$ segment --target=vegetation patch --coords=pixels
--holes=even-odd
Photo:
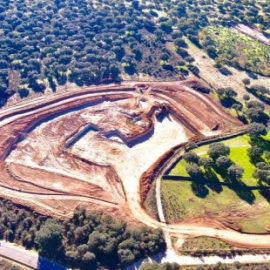
[[[210,56],[216,60],[217,67],[221,67],[225,64],[229,64],[236,67],[253,72],[268,76],[270,75],[270,47],[250,37],[236,31],[235,29],[217,26],[211,26],[203,29],[200,34],[200,39],[207,52]]]
[[[154,182],[151,187],[150,191],[148,193],[143,205],[147,213],[156,219],[158,219],[158,213],[156,197],[156,183]]]
[[[13,205],[10,201],[4,200],[0,200],[0,238],[10,242],[18,243],[28,249],[36,248],[41,255],[76,269],[102,269],[107,268],[114,269],[117,265],[125,266],[143,257],[152,255],[165,249],[165,244],[161,230],[153,230],[143,227],[128,225],[124,222],[120,220],[116,220],[109,216],[106,216],[94,211],[88,212],[83,208],[79,208],[75,209],[73,217],[64,221],[53,219]]]
[[[182,245],[178,250],[179,253],[185,255],[198,256],[208,256],[213,255],[213,256],[217,255],[222,256],[232,255],[236,253],[242,254],[242,253],[246,251],[251,251],[248,249],[239,249],[221,240],[211,237],[202,236],[200,237],[186,239],[184,243]]]

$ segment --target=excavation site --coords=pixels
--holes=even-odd
[[[0,186],[0,195],[17,203],[25,205],[41,213],[62,218],[70,216],[77,205],[94,208],[115,216],[120,216],[129,221],[140,222],[133,210],[139,205],[147,193],[151,185],[151,175],[146,179],[141,180],[142,175],[156,164],[161,157],[176,146],[192,139],[216,135],[230,131],[243,124],[225,112],[222,108],[209,94],[203,93],[202,88],[196,80],[162,83],[147,83],[127,82],[117,85],[72,89],[63,93],[54,94],[44,99],[28,102],[2,110],[0,115],[1,143],[0,155],[2,176]]]

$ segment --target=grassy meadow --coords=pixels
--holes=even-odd
[[[230,139],[222,141],[225,145],[230,146],[230,153],[229,157],[234,163],[243,167],[244,171],[242,181],[248,188],[241,188],[226,185],[223,175],[212,170],[217,180],[215,183],[201,181],[200,185],[201,197],[194,192],[194,188],[198,188],[198,181],[193,181],[188,175],[185,168],[187,164],[182,158],[168,174],[174,176],[182,176],[187,177],[186,180],[163,180],[162,185],[162,190],[163,206],[167,217],[170,222],[178,222],[186,218],[201,217],[206,217],[215,218],[228,226],[238,230],[249,232],[266,232],[265,226],[270,223],[270,215],[267,215],[270,209],[269,200],[269,194],[257,189],[258,184],[256,179],[252,176],[255,167],[247,154],[247,149],[250,148],[250,138],[247,134]],[[192,150],[201,157],[207,156],[209,145],[205,145]],[[264,137],[265,143],[270,146],[270,134]]]

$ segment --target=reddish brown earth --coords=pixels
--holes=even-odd
[[[170,153],[176,145],[187,141],[191,138],[207,136],[229,131],[243,124],[224,111],[220,105],[210,96],[194,90],[202,86],[195,80],[177,82],[159,83],[125,82],[120,85],[66,89],[66,93],[58,93],[4,109],[0,113],[0,196],[30,207],[39,212],[62,218],[71,216],[75,206],[82,205],[89,209],[95,209],[134,222],[140,222],[131,209],[129,200],[143,200],[148,191],[154,176],[156,165]],[[143,174],[143,181],[139,182]],[[142,87],[143,93],[138,89]]]

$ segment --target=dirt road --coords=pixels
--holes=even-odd
[[[137,270],[143,262],[150,262],[155,261],[159,263],[169,262],[171,263],[175,262],[183,266],[198,265],[211,265],[215,264],[219,262],[227,264],[231,264],[237,261],[241,263],[266,263],[270,262],[270,255],[237,255],[233,257],[225,257],[227,258],[215,256],[201,257],[180,256],[173,252],[166,253],[161,253],[154,256],[150,258],[138,261],[131,265],[125,268],[125,270]]]
[[[24,265],[33,269],[46,270],[50,269],[51,270],[64,270],[67,268],[59,264],[55,263],[54,263],[45,258],[41,257],[37,253],[33,251],[29,251],[15,245],[1,241],[0,244],[0,256],[2,256],[6,258]]]

